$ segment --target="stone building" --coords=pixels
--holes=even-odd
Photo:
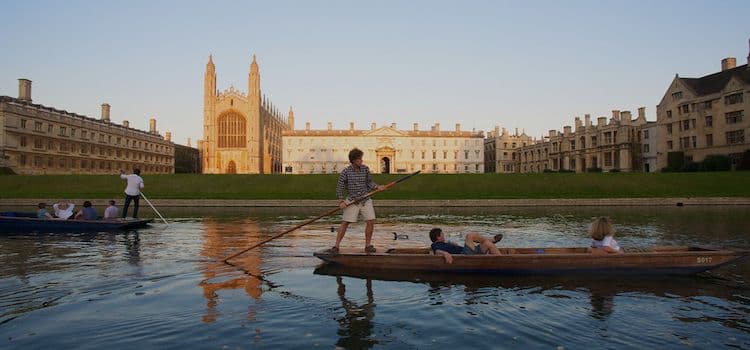
[[[191,146],[190,138],[188,138],[187,146],[174,143],[175,152],[174,156],[175,162],[175,166],[174,173],[202,173],[201,168],[202,164],[199,149]],[[166,140],[171,141],[171,135],[170,131],[165,133]]]
[[[659,129],[656,122],[648,122],[640,128],[640,137],[642,145],[642,171],[647,173],[650,172],[655,172],[659,171],[658,162],[658,153]]]
[[[729,57],[721,60],[721,71],[698,78],[683,78],[678,75],[674,78],[657,107],[657,122],[661,139],[658,146],[658,168],[662,169],[668,166],[668,153],[681,151],[689,159],[696,162],[702,161],[707,155],[725,155],[730,157],[733,167],[738,164],[744,151],[750,149],[750,137],[748,133],[750,121],[744,114],[750,109],[750,64],[736,66],[736,58]],[[750,53],[747,62],[750,63]]]
[[[248,77],[248,93],[246,94],[232,87],[222,92],[217,91],[215,67],[211,55],[206,66],[204,85],[204,122],[203,139],[198,143],[201,152],[203,173],[215,174],[237,174],[280,173],[282,169],[281,154],[281,132],[293,128],[293,113],[290,108],[288,119],[261,93],[259,68],[254,54]]]
[[[143,173],[174,173],[174,145],[162,137],[156,130],[156,118],[149,119],[149,132],[131,128],[127,119],[121,125],[112,123],[110,119],[110,104],[102,103],[100,120],[93,118],[33,103],[31,93],[31,80],[19,79],[19,98],[0,95],[0,166],[8,168],[18,174],[110,174],[119,172],[119,169],[129,170],[139,167]]]
[[[640,107],[638,111],[638,118],[632,119],[630,111],[613,110],[611,119],[607,122],[607,117],[598,117],[595,125],[591,123],[590,115],[586,114],[583,121],[576,116],[575,121],[575,130],[570,126],[564,126],[563,131],[550,130],[548,136],[529,145],[517,149],[517,172],[526,173],[550,171],[573,171],[579,173],[591,171],[640,171],[642,167],[642,146],[640,142],[640,128],[647,123],[645,116],[645,107]]]
[[[304,130],[289,130],[282,133],[283,139],[284,173],[299,174],[338,173],[349,164],[348,153],[355,146],[364,152],[363,159],[373,173],[408,173],[420,170],[426,173],[480,173],[484,172],[483,161],[483,131],[461,131],[460,124],[456,124],[454,131],[440,131],[440,125],[436,124],[428,131],[419,129],[415,122],[412,130],[398,130],[395,122],[388,126],[377,127],[373,122],[369,130],[357,130],[351,122],[348,130],[334,130],[330,121],[326,130],[311,130],[309,121]]]
[[[487,137],[484,141],[484,151],[485,173],[511,173],[516,172],[517,155],[516,149],[535,143],[534,139],[523,132],[520,136],[516,127],[515,134],[510,134],[506,128],[502,128],[502,133],[499,126],[496,126],[494,130],[488,132]]]

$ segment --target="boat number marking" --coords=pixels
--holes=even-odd
[[[697,263],[701,264],[706,263],[711,263],[712,261],[712,257],[697,257]]]

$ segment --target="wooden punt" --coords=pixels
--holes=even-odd
[[[317,252],[313,255],[326,262],[353,268],[399,271],[421,271],[508,274],[540,274],[602,272],[649,274],[686,274],[706,271],[747,257],[749,252],[744,250],[731,250],[681,246],[659,246],[648,248],[627,250],[619,254],[607,254],[598,249],[583,247],[545,248],[500,248],[501,255],[453,255],[453,263],[447,264],[442,256],[430,254],[430,248],[391,249],[383,253],[366,253],[355,251],[333,254],[327,251]]]
[[[35,213],[11,212],[0,212],[0,234],[16,234],[40,232],[41,233],[46,233],[50,232],[59,233],[63,232],[68,233],[89,232],[112,231],[128,230],[147,226],[154,219],[123,219],[101,220],[69,220],[47,219],[38,219]]]

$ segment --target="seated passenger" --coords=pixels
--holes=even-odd
[[[621,249],[616,241],[613,237],[615,232],[612,224],[612,220],[608,217],[599,217],[592,222],[590,229],[590,233],[593,240],[591,246],[592,248],[599,249],[607,253],[620,253]]]
[[[58,203],[53,204],[54,216],[59,219],[66,220],[74,216],[74,209],[75,205],[66,201],[67,200],[63,200]]]
[[[496,235],[493,241],[476,233],[472,232],[466,234],[465,239],[464,246],[462,247],[452,242],[446,240],[441,228],[433,228],[429,234],[432,243],[431,248],[434,253],[438,255],[442,255],[447,263],[452,263],[453,259],[451,254],[465,254],[469,255],[482,254],[489,254],[496,255],[501,254],[495,244],[503,238],[501,234]]]
[[[53,219],[53,216],[47,211],[46,207],[46,203],[41,202],[43,203],[38,203],[38,207],[39,209],[37,213],[37,218],[42,219]]]
[[[118,216],[118,209],[115,205],[115,201],[114,200],[110,200],[109,202],[109,206],[105,209],[104,215],[104,219],[116,219]]]
[[[92,207],[92,203],[89,201],[85,201],[82,209],[78,211],[79,212],[75,215],[75,219],[90,220],[97,220],[98,216],[96,210]]]

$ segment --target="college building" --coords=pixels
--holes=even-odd
[[[668,154],[681,151],[689,161],[700,162],[710,155],[723,155],[729,157],[733,168],[737,166],[742,158],[742,153],[750,149],[749,136],[750,122],[744,113],[750,109],[750,64],[736,66],[736,59],[732,57],[721,60],[721,71],[698,78],[686,78],[676,75],[657,107],[657,125],[661,137],[658,147],[657,166],[661,169],[668,167]],[[750,63],[750,51],[747,62]]]
[[[487,133],[487,137],[484,141],[484,151],[485,173],[513,173],[517,171],[517,155],[516,150],[520,148],[535,143],[534,139],[530,136],[526,135],[525,131],[519,135],[517,127],[514,134],[510,134],[507,129],[496,126],[494,130]]]
[[[454,130],[440,130],[440,124],[436,124],[428,130],[420,130],[418,124],[413,124],[412,130],[398,130],[396,123],[379,127],[372,123],[369,130],[360,130],[355,128],[354,123],[349,123],[349,129],[343,130],[333,129],[332,123],[328,123],[326,130],[311,130],[309,121],[304,130],[287,130],[282,132],[283,144],[284,174],[306,174],[337,173],[349,165],[348,152],[355,147],[364,151],[363,160],[372,173],[408,173],[420,170],[426,173],[484,173],[484,136],[482,131],[462,131],[460,124],[456,124]]]
[[[579,173],[595,171],[617,171],[630,172],[643,170],[643,149],[641,128],[647,124],[644,106],[638,110],[638,116],[633,118],[630,111],[612,110],[612,116],[608,121],[606,117],[597,117],[596,124],[592,123],[590,115],[586,114],[583,121],[579,117],[575,118],[575,128],[568,126],[563,126],[563,133],[556,130],[550,130],[548,136],[515,150],[516,166],[516,172],[527,173],[550,171],[569,171]],[[647,135],[648,139],[657,135]]]
[[[164,139],[157,131],[155,118],[149,119],[149,131],[143,131],[130,127],[129,121],[125,120],[120,124],[112,123],[110,119],[110,105],[106,103],[101,105],[101,117],[97,119],[38,104],[32,102],[32,82],[27,79],[19,79],[19,97],[0,96],[0,166],[18,174],[109,174],[118,173],[120,169],[129,171],[139,167],[143,173],[174,173],[174,144]]]
[[[216,85],[216,69],[211,55],[206,66],[204,81],[204,106],[203,139],[198,142],[198,148],[201,153],[203,173],[218,174],[260,174],[281,173],[282,167],[281,132],[293,128],[293,113],[291,109],[287,118],[261,93],[259,67],[254,54],[248,76],[248,92],[244,93],[232,87],[220,93]]]

